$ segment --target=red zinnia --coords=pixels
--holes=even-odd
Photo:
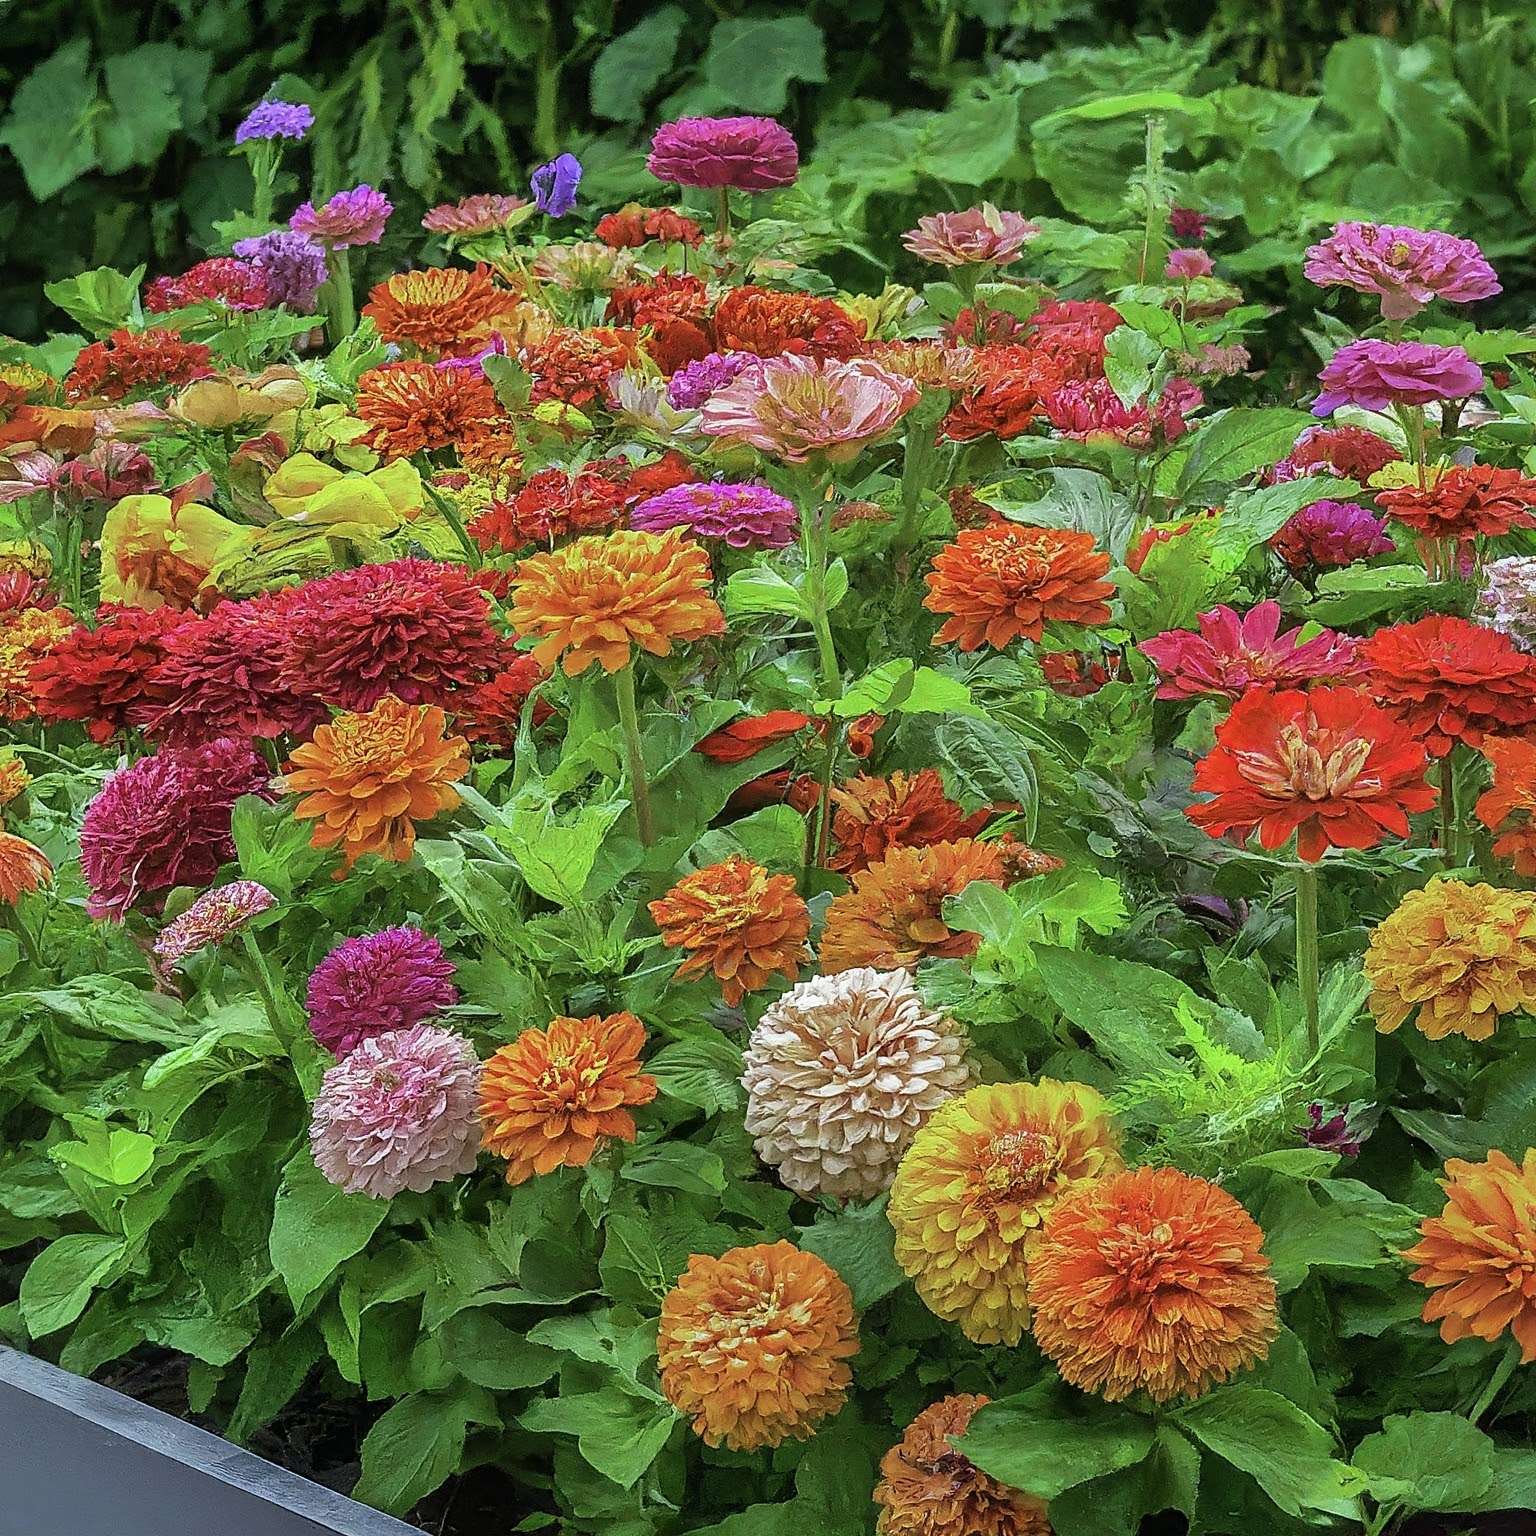
[[[529,400],[532,405],[558,400],[579,409],[595,403],[601,406],[607,398],[609,378],[634,364],[636,358],[634,333],[602,328],[584,330],[564,326],[523,349],[519,357],[533,380]]]
[[[108,340],[91,343],[81,351],[64,382],[66,399],[72,402],[94,399],[118,401],[139,390],[178,387],[211,373],[211,350],[203,344],[184,342],[177,332],[152,327],[138,333],[124,329],[114,330]]]
[[[716,762],[731,764],[742,762],[794,735],[813,723],[810,716],[791,710],[774,710],[759,716],[751,716],[735,721],[705,737],[692,749]]]
[[[481,743],[508,754],[513,750],[523,711],[533,691],[551,675],[528,654],[514,653],[501,671],[486,681],[455,694],[451,700],[454,732],[473,743]],[[531,723],[537,725],[554,710],[540,699],[535,705]]]
[[[664,271],[648,281],[620,286],[611,294],[604,318],[608,323],[648,331],[644,346],[662,372],[669,375],[686,363],[707,357],[713,349],[707,316],[711,301],[703,280],[690,274],[673,275]]]
[[[968,389],[956,397],[941,427],[944,437],[964,442],[990,433],[1003,441],[1019,436],[1043,415],[1043,400],[1063,384],[1065,376],[1055,360],[1030,346],[996,345],[980,349],[974,357],[974,380]]]
[[[1536,479],[1527,478],[1517,470],[1478,464],[1449,468],[1426,488],[1410,487],[1378,492],[1377,505],[1423,538],[1462,541],[1478,537],[1502,537],[1512,531],[1536,526]]]
[[[253,266],[235,257],[214,257],[198,263],[180,276],[161,276],[146,286],[143,302],[144,311],[161,313],[201,303],[218,303],[231,310],[254,311],[268,306],[269,298],[263,277]]]
[[[1286,462],[1298,475],[1320,470],[1364,484],[1388,464],[1399,461],[1402,456],[1394,447],[1376,434],[1360,427],[1318,427],[1307,429],[1292,449]]]
[[[533,545],[550,545],[557,539],[576,534],[600,532],[616,526],[627,496],[623,488],[591,463],[573,475],[559,467],[542,470],[532,476],[524,486],[507,500],[497,500],[468,524],[467,532],[486,552],[518,553]]]
[[[703,229],[698,223],[670,208],[650,209],[631,203],[599,219],[593,230],[594,237],[614,249],[636,248],[652,241],[698,246],[703,240]]]
[[[862,349],[865,339],[865,326],[835,302],[803,293],[787,293],[751,285],[732,289],[718,305],[714,319],[716,350],[747,352],[764,358],[790,353],[826,358],[850,359]]]

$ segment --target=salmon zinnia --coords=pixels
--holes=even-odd
[[[1492,786],[1476,801],[1475,814],[1485,826],[1499,834],[1493,846],[1494,855],[1512,859],[1515,872],[1524,877],[1536,876],[1536,741],[1521,737],[1484,738],[1482,751],[1493,771]]]
[[[897,847],[921,847],[975,836],[994,815],[990,806],[967,816],[963,808],[948,797],[938,771],[927,767],[911,775],[896,771],[888,779],[861,774],[832,789],[834,850],[828,867],[849,876],[865,869]]]
[[[23,896],[36,892],[52,879],[53,869],[51,862],[42,851],[23,838],[0,830],[0,903],[13,907]]]

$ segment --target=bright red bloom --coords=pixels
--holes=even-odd
[[[1172,443],[1190,428],[1185,416],[1203,403],[1203,394],[1195,384],[1180,378],[1171,379],[1154,405],[1143,399],[1128,407],[1122,402],[1107,379],[1099,378],[1083,383],[1070,381],[1043,401],[1044,414],[1063,437],[1086,441],[1107,436],[1134,448],[1145,449],[1160,441]]]
[[[647,331],[644,346],[662,372],[669,375],[688,362],[700,360],[713,351],[708,315],[712,303],[704,282],[694,275],[662,273],[647,281],[623,285],[611,293],[604,318],[607,323]]]
[[[956,396],[941,426],[942,435],[954,441],[968,441],[990,433],[1003,441],[1020,435],[1042,416],[1045,398],[1062,387],[1065,376],[1054,359],[1031,347],[1007,344],[984,347],[974,355],[974,380],[966,390]]]
[[[1383,438],[1363,428],[1351,426],[1320,426],[1307,429],[1297,441],[1284,463],[1298,476],[1323,471],[1364,484],[1388,464],[1401,460],[1402,454]]]
[[[1413,733],[1360,689],[1324,687],[1305,693],[1251,689],[1238,700],[1227,720],[1216,728],[1216,745],[1196,767],[1191,787],[1213,797],[1186,810],[1189,819],[1212,835],[1235,834],[1244,840],[1257,830],[1262,848],[1276,849],[1297,833],[1299,858],[1313,863],[1330,847],[1369,849],[1389,835],[1407,836],[1409,815],[1430,809],[1437,796],[1425,780],[1426,752]]]
[[[211,350],[203,344],[184,342],[175,331],[152,328],[137,333],[122,328],[113,332],[108,340],[91,343],[80,352],[64,382],[66,399],[72,402],[94,399],[119,401],[139,391],[178,387],[211,373]]]
[[[1450,467],[1426,488],[1408,487],[1378,492],[1377,505],[1423,538],[1463,541],[1478,537],[1503,537],[1514,530],[1536,527],[1536,481],[1515,470],[1483,464]]]
[[[579,409],[606,401],[610,376],[632,366],[636,360],[636,338],[634,333],[601,328],[584,330],[562,326],[552,331],[548,336],[523,348],[519,358],[533,379],[529,400],[532,405],[558,400]]]
[[[457,692],[451,698],[454,732],[473,743],[481,743],[508,754],[513,750],[523,711],[531,695],[551,675],[526,653],[511,653],[503,669],[484,682]],[[536,726],[554,712],[552,706],[539,699],[533,708],[532,723]]]
[[[1102,663],[1075,652],[1058,651],[1043,654],[1038,658],[1045,681],[1056,692],[1068,697],[1085,697],[1094,694],[1111,680],[1109,672]]]
[[[144,311],[161,313],[202,303],[217,303],[235,311],[254,311],[268,306],[269,298],[261,273],[248,263],[233,257],[214,257],[196,264],[180,276],[161,276],[147,285],[143,300]]]
[[[732,289],[720,302],[713,317],[716,350],[748,352],[761,357],[773,357],[788,353],[847,360],[861,351],[865,341],[865,324],[831,300],[800,293],[787,293],[750,285]]]
[[[617,525],[626,497],[623,487],[589,463],[574,475],[558,467],[539,471],[508,500],[497,500],[467,524],[467,532],[484,551],[513,554],[535,545],[548,546],[563,537],[607,530]]]
[[[703,241],[703,229],[698,223],[670,208],[650,209],[631,203],[599,219],[593,230],[594,237],[614,249],[637,248],[651,241],[681,243],[694,248]]]
[[[1084,381],[1102,377],[1107,338],[1123,322],[1119,313],[1110,305],[1097,301],[1068,301],[1047,303],[1031,317],[1032,334],[1029,343],[1036,352],[1051,359],[1057,366],[1064,379]]]
[[[1367,667],[1369,690],[1422,739],[1434,757],[1445,756],[1458,739],[1478,748],[1485,732],[1504,735],[1536,723],[1536,658],[1519,651],[1508,636],[1452,615],[1434,614],[1416,622],[1385,627],[1360,644],[1360,657]]]
[[[717,762],[729,764],[739,763],[794,735],[812,724],[812,717],[793,710],[774,710],[759,716],[750,716],[736,721],[708,735],[695,745],[693,750]]]

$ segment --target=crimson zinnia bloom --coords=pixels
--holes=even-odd
[[[687,187],[709,188],[730,187],[749,192],[759,192],[793,184],[798,174],[798,149],[789,131],[772,118],[742,116],[725,118],[682,118],[656,130],[646,168],[658,179]]]
[[[450,983],[457,967],[445,957],[440,941],[418,929],[402,926],[341,940],[316,967],[309,979],[305,1004],[314,1038],[340,1060],[363,1039],[419,1024],[458,1002],[458,990]]]
[[[1068,378],[1059,362],[1045,351],[1031,346],[1006,344],[986,346],[974,354],[970,383],[955,398],[942,424],[942,436],[955,441],[969,441],[989,433],[1003,441],[1019,436],[1044,415],[1046,399],[1060,390]]]
[[[140,390],[177,387],[212,373],[210,348],[200,343],[184,342],[178,333],[166,329],[150,328],[138,333],[123,329],[112,332],[108,340],[91,343],[80,352],[63,384],[68,402],[96,399],[117,402]]]
[[[1367,668],[1370,693],[1390,708],[1436,757],[1444,757],[1458,739],[1480,747],[1484,733],[1507,734],[1536,723],[1536,659],[1520,651],[1506,635],[1453,615],[1433,614],[1415,623],[1385,627],[1360,644],[1360,658]]]
[[[717,762],[729,764],[739,763],[796,734],[813,723],[812,717],[796,711],[774,710],[761,715],[738,720],[712,733],[697,743],[692,750]]]
[[[1235,834],[1244,840],[1257,829],[1262,848],[1276,849],[1297,833],[1299,857],[1313,863],[1330,847],[1369,849],[1388,835],[1407,836],[1409,814],[1428,810],[1435,802],[1435,791],[1425,782],[1426,752],[1413,732],[1361,690],[1339,687],[1274,693],[1255,687],[1238,699],[1226,721],[1216,728],[1216,745],[1196,768],[1191,787],[1213,797],[1186,810],[1189,819],[1212,835]]]
[[[1167,632],[1141,643],[1140,649],[1155,663],[1163,677],[1156,695],[1164,699],[1181,699],[1216,693],[1237,699],[1247,688],[1304,685],[1319,678],[1348,676],[1360,671],[1353,640],[1326,629],[1303,642],[1299,626],[1280,634],[1281,606],[1269,599],[1242,615],[1226,605],[1198,615],[1199,633],[1181,630]]]

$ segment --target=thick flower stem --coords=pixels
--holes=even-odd
[[[731,221],[729,186],[722,185],[717,190],[717,236],[723,242],[729,234]]]
[[[1448,868],[1458,862],[1456,830],[1457,826],[1455,787],[1453,765],[1454,750],[1441,759],[1439,771],[1440,780],[1439,788],[1440,834],[1441,855]]]
[[[1320,1049],[1318,900],[1318,874],[1315,864],[1301,864],[1295,873],[1297,973],[1306,1028],[1309,1059],[1315,1059]]]
[[[655,837],[637,709],[633,660],[615,675],[615,682],[619,712],[639,836],[643,845],[648,848],[654,845]]]
[[[269,963],[252,934],[242,931],[239,938],[245,961],[242,968],[260,996],[270,1026],[294,1067],[296,1076],[306,1096],[311,1099],[318,1090],[323,1070],[313,1041],[295,1016],[289,997],[273,973]]]
[[[357,326],[349,248],[327,248],[328,277],[321,291],[321,301],[325,314],[329,341],[332,346],[338,346]]]

